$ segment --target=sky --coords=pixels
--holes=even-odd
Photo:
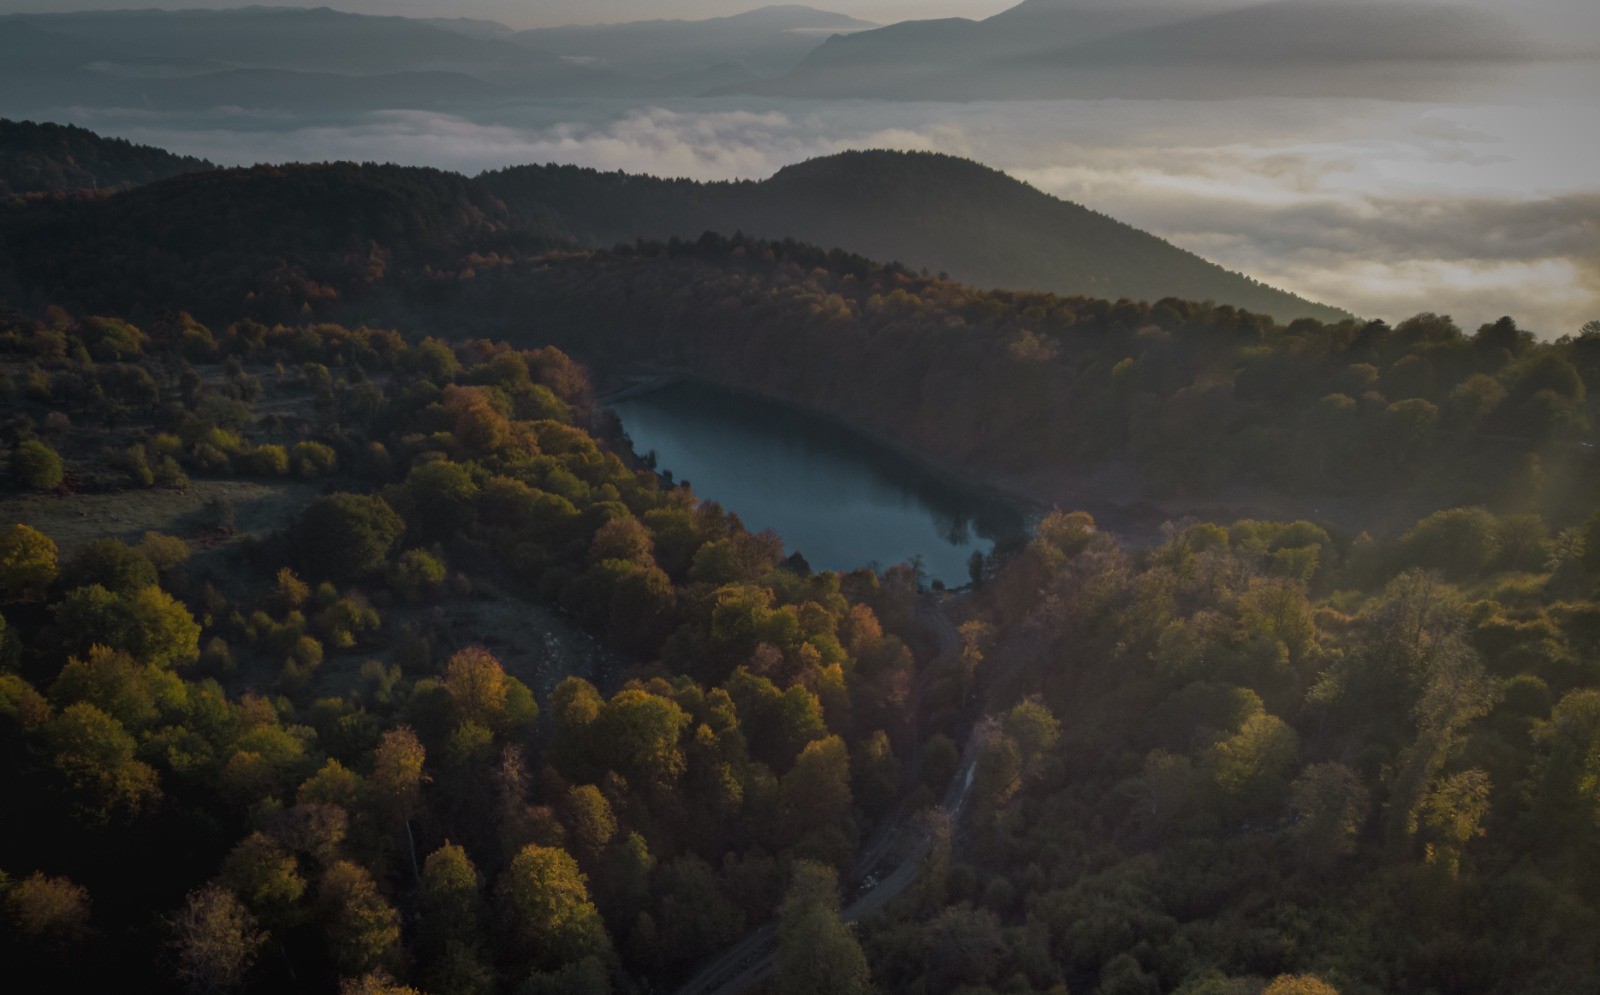
[[[578,23],[603,23],[662,18],[696,19],[734,14],[766,5],[765,0],[329,0],[325,3],[310,2],[279,4],[289,6],[326,6],[347,12],[422,17],[472,17],[494,20],[519,29]],[[983,18],[1013,5],[1017,0],[807,0],[804,5],[854,16],[880,23],[911,19],[957,16]],[[0,14],[136,8],[224,8],[274,4],[269,0],[151,0],[128,2],[111,0],[0,0]]]

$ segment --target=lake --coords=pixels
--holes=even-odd
[[[968,582],[968,560],[974,551],[990,552],[998,538],[1019,533],[1026,526],[1020,510],[974,489],[958,485],[917,462],[829,421],[794,408],[681,380],[611,404],[640,455],[655,453],[658,469],[670,472],[676,481],[690,483],[698,497],[715,501],[738,516],[751,531],[774,530],[790,551],[799,551],[814,569],[847,570],[867,566],[885,567],[920,556],[928,578],[956,587]]]

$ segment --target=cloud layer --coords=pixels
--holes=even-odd
[[[1109,101],[943,104],[706,100],[641,107],[596,100],[528,103],[469,118],[403,111],[321,123],[227,112],[187,118],[78,110],[57,115],[103,131],[228,163],[355,159],[428,165],[470,173],[522,162],[558,162],[700,179],[761,178],[790,163],[848,148],[881,147],[943,151],[984,161],[1044,189],[1159,234],[1234,269],[1315,299],[1391,320],[1423,310],[1451,313],[1468,328],[1508,313],[1546,336],[1571,332],[1600,312],[1600,110],[1585,95],[1600,92],[1600,68],[1586,62],[1500,79],[1453,104],[1325,100],[1266,100],[1211,102]]]

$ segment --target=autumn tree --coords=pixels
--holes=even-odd
[[[340,860],[325,871],[317,893],[317,906],[331,957],[342,971],[352,974],[360,974],[382,966],[392,965],[399,959],[401,934],[399,915],[381,894],[375,881],[366,869],[352,862]]]
[[[190,893],[184,906],[170,921],[175,959],[174,972],[189,990],[201,993],[228,992],[242,984],[267,936],[259,927],[255,919],[231,892],[215,884],[209,884]]]

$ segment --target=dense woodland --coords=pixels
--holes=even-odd
[[[63,552],[49,535],[18,521],[0,538],[7,660],[0,684],[8,810],[0,844],[9,956],[83,985],[136,978],[213,990],[248,981],[270,991],[298,981],[329,988],[335,978],[409,977],[428,991],[603,991],[669,981],[779,908],[796,867],[829,884],[900,792],[912,726],[905,705],[912,674],[912,571],[815,575],[717,508],[624,463],[585,430],[595,414],[585,374],[561,353],[476,342],[406,344],[395,333],[237,324],[218,335],[186,318],[147,331],[113,319],[72,320],[60,313],[3,332],[12,484],[59,495],[182,489],[204,479],[319,480],[324,487],[276,533],[234,537],[230,508],[210,508],[189,534],[99,539]],[[550,600],[642,662],[625,686],[601,689],[572,677],[541,702],[484,647],[461,639],[448,623],[451,607],[487,584]]]
[[[197,158],[175,155],[158,149],[100,136],[76,126],[0,119],[0,199],[36,194],[57,194],[88,190],[116,191],[183,174],[215,169],[214,164]]]
[[[778,922],[773,990],[1238,995],[1574,992],[1600,984],[1600,491],[1594,451],[1600,328],[1542,341],[1506,319],[1468,333],[1435,314],[1400,323],[1278,321],[1230,306],[986,291],[853,255],[737,236],[580,251],[553,214],[543,229],[451,174],[344,166],[202,174],[100,199],[47,199],[0,209],[14,307],[0,308],[0,433],[8,507],[0,548],[0,950],[21,976],[156,990],[513,993],[669,990],[757,925]],[[825,574],[634,460],[584,368],[603,374],[669,368],[827,412],[956,470],[1043,488],[1036,474],[1118,466],[1152,498],[1221,501],[1245,486],[1329,509],[1296,521],[1177,518],[1137,544],[1068,506],[1043,515],[1031,541],[978,562],[963,592],[923,591],[914,566]],[[453,624],[471,606],[505,597],[554,606],[629,662],[624,671],[540,686],[496,634]],[[859,923],[843,923],[868,854],[892,827],[917,871],[909,888]],[[248,483],[262,508],[216,500],[149,531],[86,518],[102,498],[155,510]],[[934,807],[973,756],[971,800],[954,820]]]
[[[11,300],[32,309],[51,303],[145,322],[187,307],[203,321],[364,323],[449,338],[484,337],[563,348],[605,375],[664,366],[823,410],[948,466],[1004,483],[1048,504],[1062,499],[1063,482],[1110,471],[1123,501],[1239,497],[1239,491],[1290,496],[1289,506],[1352,528],[1397,530],[1429,511],[1465,502],[1571,519],[1600,483],[1593,447],[1600,382],[1600,330],[1540,339],[1508,318],[1469,332],[1432,313],[1394,325],[1353,319],[1280,321],[1235,306],[1167,298],[1146,302],[989,290],[802,244],[715,236],[583,251],[559,205],[497,196],[489,187],[446,172],[347,165],[220,172],[184,177],[95,202],[57,200],[0,208]]]
[[[11,487],[57,495],[171,493],[220,479],[321,482],[277,531],[239,536],[228,507],[210,507],[185,533],[87,541],[67,551],[23,521],[0,538],[5,630],[0,696],[8,806],[0,852],[10,957],[80,985],[132,979],[199,990],[342,984],[350,991],[622,991],[669,985],[760,921],[784,922],[775,991],[838,990],[1208,992],[1569,991],[1593,984],[1600,825],[1592,775],[1600,750],[1600,510],[1570,525],[1467,506],[1432,514],[1392,541],[1297,522],[1173,523],[1158,546],[1130,550],[1079,513],[1047,516],[1026,548],[981,565],[975,589],[945,606],[961,623],[961,652],[919,656],[915,572],[815,574],[717,508],[612,454],[584,372],[561,353],[329,326],[202,325],[183,315],[149,328],[55,311],[3,331]],[[612,688],[571,677],[540,701],[491,651],[449,627],[451,608],[499,585],[557,604],[640,662]],[[913,888],[853,932],[840,924],[838,880],[850,881],[857,847],[902,801],[915,810],[941,795],[969,735],[980,744],[972,805],[964,820],[921,825],[934,838]]]

